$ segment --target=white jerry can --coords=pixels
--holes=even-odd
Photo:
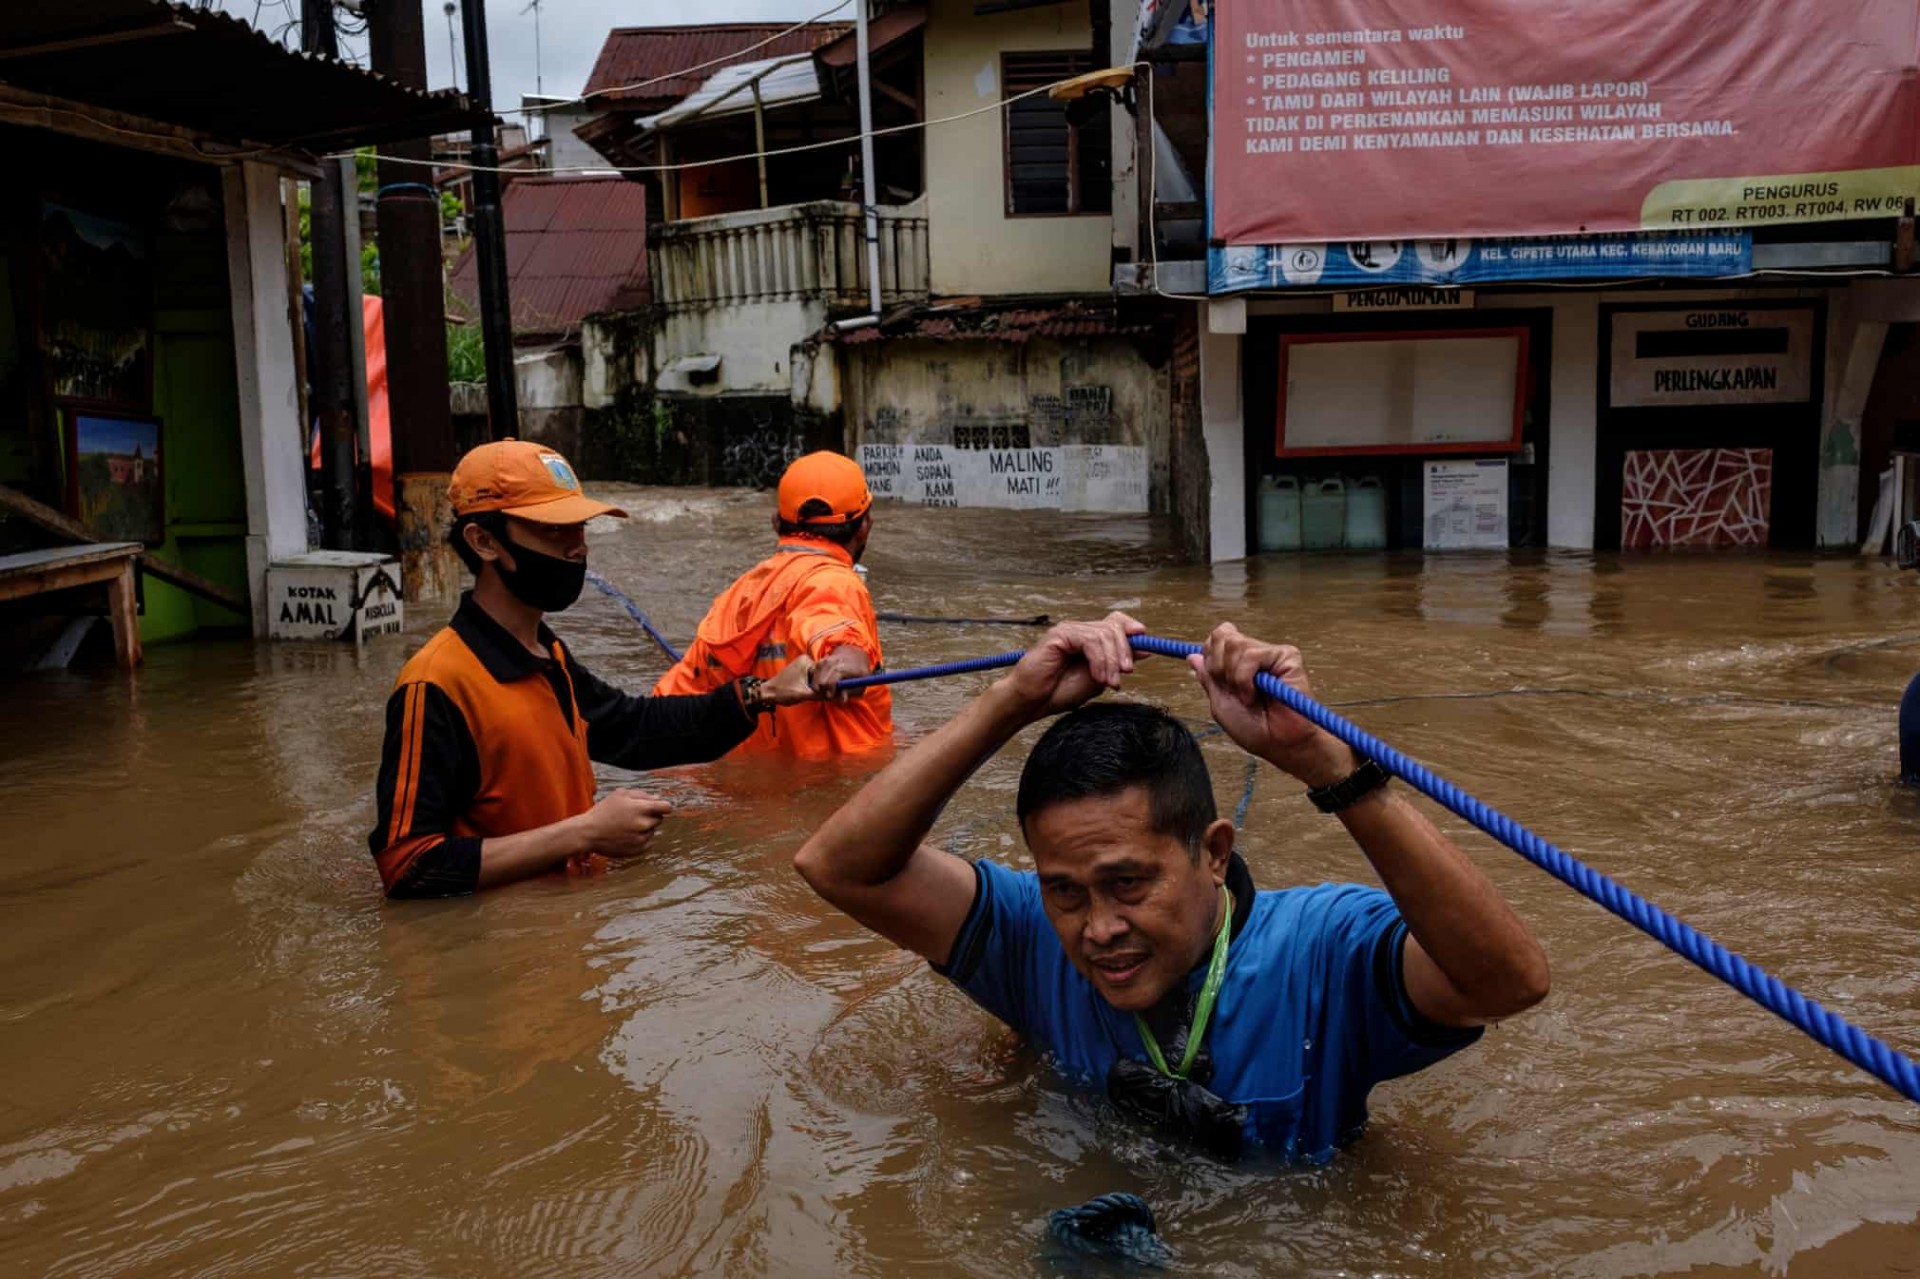
[[[1265,477],[1260,483],[1258,538],[1261,551],[1290,551],[1302,549],[1302,506],[1299,480],[1294,476]]]
[[[1302,548],[1309,550],[1339,549],[1344,545],[1347,501],[1346,485],[1339,477],[1331,477],[1308,485],[1302,496]]]
[[[267,572],[268,635],[275,640],[319,640],[350,639],[358,645],[371,636],[400,633],[404,619],[398,560],[379,553],[331,551],[316,551],[272,561]]]
[[[1346,549],[1384,549],[1387,544],[1387,522],[1386,493],[1379,477],[1369,475],[1359,478],[1347,489],[1345,518],[1344,545]]]

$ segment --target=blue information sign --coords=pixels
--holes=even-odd
[[[1456,286],[1504,282],[1577,279],[1599,280],[1660,277],[1709,278],[1746,275],[1752,271],[1752,237],[1747,231],[1675,232],[1485,240],[1458,239],[1356,242],[1215,248],[1209,252],[1209,293],[1302,288],[1364,288],[1401,285]]]

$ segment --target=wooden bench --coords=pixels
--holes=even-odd
[[[119,666],[131,669],[142,661],[137,612],[134,564],[144,549],[140,543],[116,542],[48,548],[0,556],[0,602],[104,582],[107,586],[116,657]]]

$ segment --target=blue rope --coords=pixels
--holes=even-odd
[[[1254,681],[1261,690],[1521,856],[1797,1028],[1827,1048],[1891,1086],[1909,1100],[1920,1102],[1920,1065],[1603,874],[1597,872],[1512,819],[1264,671]],[[1014,652],[960,662],[879,674],[840,682],[847,689],[997,669],[1015,664],[1023,654]],[[1202,651],[1198,644],[1140,635],[1131,641],[1138,651],[1180,659]]]
[[[586,580],[619,603],[630,617],[636,622],[671,661],[678,663],[682,656],[651,623],[635,602],[617,587],[596,572],[589,569],[586,573]]]

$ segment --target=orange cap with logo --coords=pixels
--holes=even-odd
[[[848,456],[828,451],[821,451],[802,456],[790,464],[783,474],[778,487],[778,506],[780,519],[793,524],[840,524],[852,522],[867,512],[872,500],[862,467]],[[815,513],[803,519],[800,513],[810,501],[819,501],[830,507],[826,514]]]
[[[538,523],[553,525],[575,525],[604,514],[626,518],[625,510],[586,497],[570,464],[558,452],[537,443],[508,439],[475,447],[460,460],[450,479],[449,498],[456,517],[496,511]]]

